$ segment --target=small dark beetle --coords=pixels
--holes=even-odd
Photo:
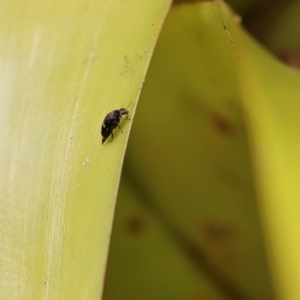
[[[107,114],[103,122],[101,130],[102,140],[102,144],[104,144],[104,143],[109,136],[111,135],[113,140],[113,130],[118,126],[121,131],[122,131],[120,126],[119,125],[120,121],[122,120],[122,116],[125,115],[129,121],[128,116],[129,111],[127,109],[123,108],[122,108],[118,110],[114,110]]]

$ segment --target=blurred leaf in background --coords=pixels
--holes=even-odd
[[[231,299],[272,299],[272,294],[260,229],[249,149],[235,66],[234,46],[228,31],[224,29],[227,23],[226,18],[234,18],[227,9],[225,17],[216,2],[173,6],[162,31],[142,93],[130,140],[116,214],[115,227],[108,266],[106,299],[142,299],[165,299],[187,299],[192,298]],[[196,249],[196,258],[191,259],[190,249]],[[142,278],[145,284],[137,284]],[[140,228],[131,230],[131,226]]]
[[[299,138],[295,131],[300,125],[296,117],[300,112],[298,103],[300,78],[298,73],[281,65],[244,32],[240,26],[241,17],[233,13],[220,1],[207,1],[199,3],[179,1],[174,4],[165,24],[155,51],[142,93],[131,135],[122,178],[109,257],[104,299],[291,299],[300,299],[300,293],[296,283],[300,276],[296,270],[292,275],[288,270],[299,264],[296,254],[300,246],[295,229],[298,225],[296,203],[300,196],[295,169],[300,168],[300,162],[294,159],[299,147]],[[283,174],[290,182],[281,179]],[[281,245],[288,244],[288,250]]]

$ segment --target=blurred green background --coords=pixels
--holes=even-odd
[[[274,275],[270,257],[271,247],[266,238],[259,205],[260,197],[257,191],[257,179],[254,173],[252,136],[249,132],[249,117],[243,101],[240,81],[239,62],[245,59],[238,50],[247,39],[246,34],[234,35],[235,29],[241,26],[257,40],[249,43],[264,45],[258,49],[258,60],[264,61],[265,50],[271,58],[271,64],[277,66],[277,58],[294,69],[298,67],[300,44],[299,1],[250,1],[227,1],[235,11],[234,13],[205,1],[199,4],[194,1],[175,1],[161,33],[142,92],[131,134],[119,191],[109,256],[104,295],[104,299],[211,299],[279,299],[278,286],[274,285]],[[266,59],[266,70],[270,66]],[[253,53],[251,47],[245,50]]]

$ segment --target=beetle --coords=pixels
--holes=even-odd
[[[122,116],[126,116],[129,121],[128,115],[129,111],[127,109],[123,108],[120,109],[114,110],[107,114],[105,118],[104,119],[101,129],[102,141],[102,145],[111,134],[112,138],[113,141],[113,130],[118,126],[122,133],[122,131],[120,126],[119,124],[122,119]],[[129,106],[131,103],[127,106],[129,107]]]

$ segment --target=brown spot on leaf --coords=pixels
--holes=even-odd
[[[212,122],[217,131],[221,134],[228,135],[232,135],[234,132],[234,128],[232,124],[229,121],[219,114],[215,113],[212,117]]]
[[[127,221],[126,227],[131,234],[138,235],[142,234],[145,228],[145,223],[144,219],[140,216],[131,216]]]
[[[240,253],[240,235],[238,223],[232,220],[221,220],[213,218],[208,218],[201,222],[201,235],[207,252],[209,256],[217,265],[225,270],[231,269],[231,268],[239,263]]]
[[[204,237],[211,242],[216,243],[221,243],[226,240],[230,239],[236,236],[237,232],[236,224],[232,222],[222,222],[214,220],[210,220],[210,221],[207,220],[203,225],[203,229]]]
[[[289,52],[280,52],[281,53],[277,53],[276,57],[277,56],[281,61],[290,66],[293,68],[300,70],[300,56],[298,54]]]

